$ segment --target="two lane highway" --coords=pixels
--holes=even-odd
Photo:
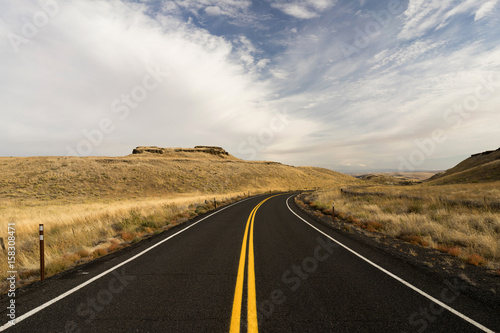
[[[440,281],[399,260],[333,231],[309,219],[298,210],[289,194],[254,197],[221,209],[203,218],[196,219],[129,250],[118,253],[69,273],[48,280],[34,288],[28,288],[17,295],[17,314],[21,321],[11,328],[7,323],[6,311],[2,308],[1,330],[12,332],[387,332],[487,332],[500,329],[499,311],[467,298],[462,291],[464,287],[459,280]]]

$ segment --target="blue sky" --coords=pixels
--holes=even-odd
[[[322,166],[345,172],[389,169],[405,171],[446,169],[473,153],[499,148],[500,144],[500,0],[389,0],[385,1],[305,0],[184,0],[180,1],[6,0],[0,4],[0,46],[1,156],[66,155],[128,155],[135,146],[191,147],[197,145],[219,145],[241,159],[274,160],[288,164]]]

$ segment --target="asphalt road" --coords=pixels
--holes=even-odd
[[[500,329],[499,310],[468,298],[462,291],[464,286],[457,280],[441,281],[400,260],[334,231],[307,218],[295,205],[289,194],[275,196],[259,196],[220,209],[214,214],[196,219],[137,245],[20,291],[16,294],[16,314],[21,321],[11,328],[7,324],[6,297],[2,296],[0,331],[17,332],[267,332],[486,332]]]

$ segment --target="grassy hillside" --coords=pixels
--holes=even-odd
[[[352,176],[363,180],[370,181],[374,183],[391,185],[396,184],[412,182],[420,182],[426,180],[435,175],[438,172],[426,172],[424,171],[420,172],[387,172],[371,173],[367,174],[365,173],[361,173],[349,174]]]
[[[164,196],[179,193],[220,193],[277,190],[301,189],[318,187],[323,188],[332,187],[341,183],[357,182],[354,178],[329,170],[310,167],[293,167],[271,162],[248,162],[237,160],[216,159],[170,158],[159,157],[152,155],[133,156],[112,158],[100,157],[42,157],[20,158],[0,158],[0,199],[19,202],[32,201],[56,201],[62,203],[83,202]]]
[[[201,147],[193,149],[159,149],[153,153],[144,150],[126,157],[58,157],[0,158],[0,237],[7,238],[7,223],[14,222],[16,230],[18,254],[16,258],[19,284],[27,283],[38,278],[38,224],[42,222],[45,226],[47,272],[49,276],[78,264],[95,258],[183,222],[190,218],[214,209],[214,198],[218,207],[247,195],[268,192],[318,188],[322,189],[360,183],[355,178],[325,169],[309,167],[294,167],[272,162],[246,162],[212,148]],[[0,294],[5,288],[6,261],[0,261]]]
[[[500,149],[494,151],[490,151],[473,155],[456,166],[442,173],[436,175],[430,178],[429,182],[437,185],[448,184],[473,183],[491,182],[500,181]]]
[[[421,179],[420,178],[412,177],[405,175],[394,173],[378,173],[374,174],[370,174],[360,175],[356,177],[369,183],[389,185],[400,185],[400,184],[404,185],[420,183]]]

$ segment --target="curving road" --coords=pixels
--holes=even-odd
[[[20,291],[16,297],[16,313],[19,319],[15,326],[7,325],[6,297],[2,296],[0,331],[17,332],[308,332],[489,332],[500,329],[499,311],[467,298],[459,281],[440,281],[399,260],[308,219],[294,204],[289,193],[275,196],[258,196],[222,208],[207,216],[198,218],[139,244]]]

